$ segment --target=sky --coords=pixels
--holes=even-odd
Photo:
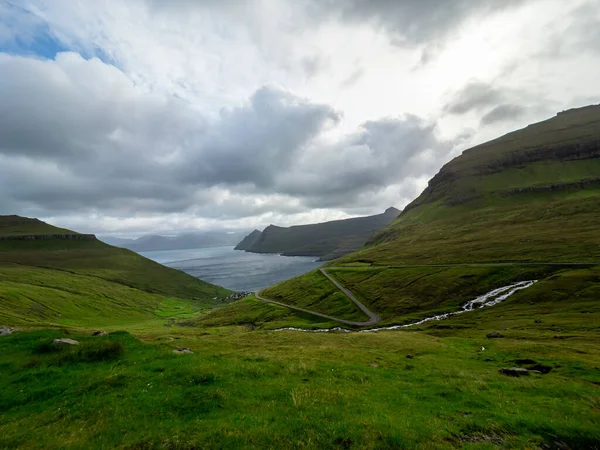
[[[381,213],[391,205],[400,209],[416,198],[439,169],[463,150],[568,109],[600,102],[600,1],[594,0],[238,0],[0,0],[0,213],[36,217],[78,231],[125,237],[196,230],[263,228],[270,224],[284,226]]]

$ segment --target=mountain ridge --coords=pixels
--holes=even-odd
[[[427,316],[455,311],[466,300],[465,293],[475,297],[495,288],[526,280],[541,280],[502,306],[506,308],[523,298],[542,309],[557,308],[565,298],[560,292],[567,286],[581,293],[570,306],[575,310],[589,308],[597,290],[593,282],[600,272],[600,181],[600,104],[569,111],[467,150],[442,167],[425,189],[391,224],[377,232],[362,249],[325,264],[330,274],[387,324],[401,324]],[[336,287],[328,286],[316,270],[307,274],[264,290],[265,297],[293,306],[306,305],[324,315],[339,308],[339,300],[334,297]]]
[[[322,260],[329,260],[351,252],[361,247],[375,232],[391,222],[401,213],[397,208],[389,207],[382,214],[330,221],[313,224],[282,227],[271,224],[262,231],[255,230],[247,236],[236,246],[236,250],[243,250],[255,253],[277,253],[287,256],[313,256],[318,257]]]
[[[183,233],[175,236],[153,235],[145,235],[135,239],[130,239],[107,237],[99,238],[104,242],[118,247],[125,248],[138,252],[169,250],[177,250],[201,248],[207,248],[223,246],[232,246],[236,244],[244,232],[229,232],[213,231],[211,232],[195,232]]]
[[[162,305],[175,305],[183,310],[191,310],[222,303],[231,291],[205,282],[182,272],[161,265],[127,249],[113,247],[98,240],[95,236],[58,228],[37,219],[24,218],[17,216],[0,216],[0,321],[13,325],[27,324],[40,325],[103,323],[130,323],[135,321],[158,320]]]

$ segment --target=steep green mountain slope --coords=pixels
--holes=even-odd
[[[176,303],[184,310],[210,305],[227,296],[229,291],[202,281],[179,271],[165,267],[128,250],[112,247],[97,240],[91,235],[82,235],[66,230],[58,229],[35,219],[17,218],[13,216],[0,216],[0,230],[8,230],[7,234],[0,235],[0,321],[4,324],[46,324],[51,323],[81,325],[134,322],[160,317],[160,310]]]
[[[235,249],[258,253],[279,253],[290,256],[318,256],[325,260],[333,259],[359,249],[378,230],[384,227],[394,220],[400,212],[397,208],[390,207],[383,213],[378,215],[326,222],[317,224],[294,226],[288,228],[271,225],[258,235],[256,230],[244,239]]]
[[[600,261],[600,234],[596,232],[600,226],[600,112],[600,105],[562,112],[550,120],[533,125],[467,151],[444,166],[420,196],[406,208],[397,220],[377,234],[365,248],[334,263],[345,264],[359,261],[377,265],[512,261],[550,261],[573,262]]]
[[[384,324],[402,324],[437,314],[456,310],[466,301],[501,286],[526,279],[540,279],[539,286],[547,286],[557,276],[571,279],[569,274],[582,270],[588,283],[597,278],[600,256],[600,105],[562,112],[553,118],[466,151],[443,167],[420,196],[389,226],[379,231],[363,249],[328,263],[330,274],[351,291],[372,311],[380,315]],[[282,303],[293,305],[312,303],[315,311],[329,314],[337,308],[329,299],[310,294],[317,274],[313,273],[280,284],[265,291]],[[594,298],[588,293],[571,299],[573,311],[587,310]],[[590,263],[582,266],[550,265],[546,263]],[[527,295],[520,292],[514,296],[514,302]],[[308,292],[300,300],[296,292]]]

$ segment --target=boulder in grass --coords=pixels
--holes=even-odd
[[[67,338],[61,338],[59,339],[54,339],[53,344],[55,346],[75,345],[79,345],[79,342],[73,339]]]
[[[192,354],[193,352],[188,348],[183,347],[172,351],[175,353],[178,354]]]
[[[498,338],[502,338],[505,336],[500,333],[496,331],[486,334],[488,335],[485,336],[489,339]]]
[[[0,326],[0,336],[7,336],[19,331],[18,329],[9,327],[7,326]]]
[[[530,372],[528,369],[522,368],[518,368],[514,367],[512,368],[503,368],[499,369],[499,373],[503,375],[514,377],[528,376]]]
[[[96,331],[91,335],[94,336],[103,336],[109,334],[105,331]]]

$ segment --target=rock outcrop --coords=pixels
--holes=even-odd
[[[54,339],[53,343],[51,343],[55,346],[60,346],[71,345],[69,346],[79,345],[79,342],[73,339],[67,338],[61,338],[57,339]]]

